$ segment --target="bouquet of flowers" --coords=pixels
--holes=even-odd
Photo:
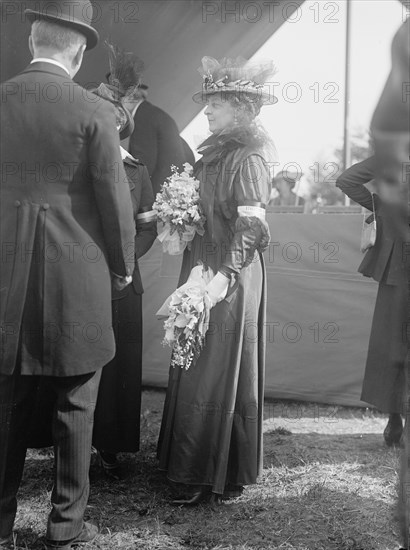
[[[203,265],[199,265],[193,268],[187,282],[176,290],[165,302],[157,313],[158,317],[168,316],[164,323],[165,335],[162,345],[168,345],[173,348],[170,365],[188,370],[193,363],[197,360],[203,346],[209,323],[209,315],[211,307],[205,288],[207,284],[214,276],[212,269],[205,270]]]
[[[191,164],[185,163],[183,172],[179,174],[176,167],[172,166],[172,174],[165,182],[161,192],[157,194],[153,209],[156,213],[158,218],[164,225],[164,230],[158,235],[158,239],[162,242],[164,252],[174,255],[181,254],[194,237],[195,233],[204,234],[205,217],[200,205],[199,192],[199,181],[192,176],[193,170]]]

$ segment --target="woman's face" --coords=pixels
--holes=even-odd
[[[235,108],[227,100],[223,98],[221,94],[217,93],[210,96],[207,101],[207,106],[205,110],[205,115],[207,116],[209,125],[209,130],[213,133],[219,132],[226,128],[234,125],[235,121]]]

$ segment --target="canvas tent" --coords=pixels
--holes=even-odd
[[[356,272],[361,259],[358,246],[362,216],[358,214],[333,214],[319,215],[281,214],[270,212],[268,218],[273,241],[265,256],[268,276],[267,359],[266,395],[270,397],[300,399],[329,403],[360,405],[360,393],[377,285]],[[230,2],[189,0],[151,1],[101,0],[93,2],[95,9],[95,26],[101,34],[100,45],[87,54],[76,81],[88,87],[103,81],[109,68],[104,41],[108,40],[138,54],[146,64],[144,82],[149,85],[151,101],[163,108],[175,118],[181,131],[201,108],[190,99],[200,84],[200,77],[196,70],[203,55],[235,57],[239,55],[250,57],[297,10],[301,9],[303,1],[282,0],[249,2],[237,1]],[[180,258],[165,258],[157,242],[152,250],[142,259],[140,265],[146,292],[144,296],[144,384],[164,386],[167,381],[169,351],[161,346],[162,325],[153,314],[176,286]],[[30,60],[27,44],[29,25],[23,15],[24,9],[39,4],[34,0],[1,3],[1,81],[5,80],[25,67]]]
[[[103,43],[108,40],[138,54],[146,65],[144,81],[149,87],[150,100],[173,116],[181,131],[200,110],[200,106],[190,100],[202,82],[197,70],[200,65],[202,56],[207,55],[217,57],[235,57],[239,55],[249,58],[302,4],[303,0],[288,1],[282,0],[250,2],[246,1],[156,0],[143,0],[136,2],[125,0],[93,0],[94,12],[94,26],[99,31],[101,39],[99,45],[85,55],[83,66],[76,77],[76,81],[90,87],[103,81],[109,69],[107,51]],[[25,8],[32,8],[39,4],[38,0],[13,1],[1,3],[1,82],[25,67],[31,58],[26,45],[30,27],[23,14]]]

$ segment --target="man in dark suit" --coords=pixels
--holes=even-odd
[[[406,297],[403,293],[404,289],[400,282],[405,274],[401,242],[397,239],[386,210],[386,205],[377,194],[372,194],[365,185],[375,179],[377,165],[375,156],[371,157],[354,165],[345,171],[337,180],[336,185],[350,198],[373,213],[366,221],[371,221],[375,215],[377,224],[377,234],[375,244],[367,250],[366,254],[358,269],[364,276],[373,278],[379,285],[373,319],[361,399],[373,405],[382,411],[389,414],[389,419],[384,432],[384,439],[388,446],[399,445],[402,434],[402,420],[404,389],[404,365],[407,349],[401,334],[406,314]]]
[[[46,547],[68,550],[76,544],[94,539],[98,529],[83,519],[89,491],[88,475],[94,410],[102,367],[114,356],[115,348],[111,317],[111,284],[118,289],[124,288],[131,280],[134,252],[134,224],[128,184],[123,168],[113,106],[74,83],[72,79],[81,66],[84,51],[97,45],[99,35],[90,25],[92,10],[89,0],[36,2],[36,10],[25,10],[32,26],[29,44],[34,60],[24,71],[1,86],[1,245],[1,327],[0,398],[2,413],[0,430],[0,541],[5,549],[11,539],[17,504],[16,496],[22,475],[27,445],[27,433],[37,385],[45,376],[56,397],[52,427],[55,456],[55,476],[51,499],[52,509],[48,519]]]
[[[147,167],[151,180],[155,197],[160,190],[167,177],[171,175],[171,166],[174,165],[181,169],[184,162],[192,162],[193,153],[189,149],[186,153],[187,144],[184,145],[175,122],[165,111],[147,101],[147,87],[143,84],[131,94],[126,96],[123,101],[124,106],[133,114],[135,129],[129,140],[128,149],[132,156],[142,161]]]

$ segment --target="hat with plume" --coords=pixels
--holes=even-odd
[[[278,100],[273,94],[267,81],[276,73],[276,68],[271,60],[249,61],[241,57],[235,59],[227,58],[223,58],[220,60],[206,56],[202,58],[202,66],[198,69],[203,77],[203,86],[202,91],[194,93],[193,100],[198,103],[205,103],[209,95],[216,93],[228,93],[236,94],[239,98],[243,97],[258,102],[262,105],[275,104]]]

